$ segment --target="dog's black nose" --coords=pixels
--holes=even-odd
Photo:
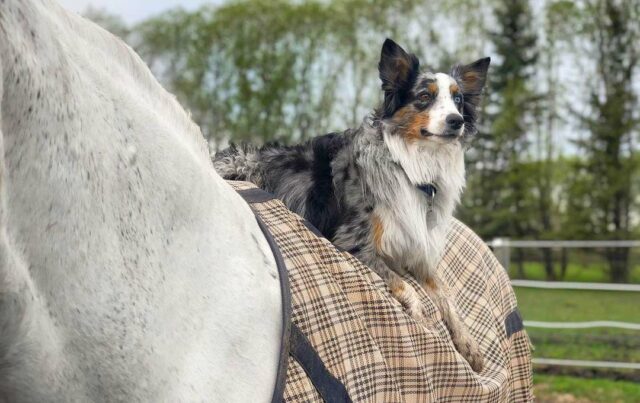
[[[446,124],[448,129],[453,130],[457,130],[461,128],[464,122],[463,117],[458,114],[449,114],[446,118]]]

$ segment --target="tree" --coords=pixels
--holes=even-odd
[[[575,140],[583,156],[575,162],[574,168],[577,174],[571,188],[572,197],[569,204],[568,219],[573,224],[577,234],[590,238],[621,240],[633,238],[633,230],[631,221],[633,208],[637,199],[637,191],[633,184],[633,176],[638,174],[637,151],[634,144],[638,129],[637,96],[634,90],[634,81],[640,60],[638,44],[640,40],[640,3],[618,0],[592,0],[580,3],[583,12],[580,32],[594,64],[586,85],[587,105],[584,111],[575,111],[589,134],[586,138]],[[610,248],[604,252],[610,268],[610,277],[612,282],[625,282],[629,281],[628,248]]]
[[[563,118],[560,112],[563,108],[561,104],[562,96],[565,92],[565,85],[559,78],[560,64],[557,59],[567,52],[566,40],[572,33],[569,25],[574,9],[573,2],[564,0],[556,0],[547,3],[543,12],[543,35],[539,43],[539,66],[535,79],[538,84],[539,102],[536,106],[535,117],[534,141],[531,150],[533,156],[529,170],[532,176],[533,196],[537,210],[537,220],[533,234],[539,239],[551,239],[558,236],[558,209],[560,201],[553,198],[554,189],[558,183],[558,168],[561,164],[560,152],[557,148],[560,122]],[[556,279],[557,275],[554,270],[553,249],[543,247],[542,254],[546,277],[551,280]],[[566,266],[563,262],[561,266],[560,279],[566,272]],[[562,250],[562,262],[566,261],[566,251]]]
[[[478,229],[482,237],[511,236],[521,238],[531,233],[534,208],[530,190],[533,186],[530,169],[526,162],[528,154],[531,116],[537,105],[537,96],[529,85],[538,56],[536,42],[537,38],[531,23],[532,17],[528,2],[524,0],[510,1],[497,1],[494,11],[496,30],[488,34],[494,45],[497,57],[489,75],[489,106],[486,110],[487,118],[470,153],[469,164],[470,175],[463,213],[464,219]]]
[[[330,59],[324,64],[313,62],[326,56],[325,49],[316,42],[324,28],[319,22],[328,17],[324,6],[314,2],[297,4],[280,0],[270,1],[233,2],[219,8],[205,7],[194,12],[172,11],[145,22],[136,29],[140,36],[140,42],[137,48],[158,75],[191,111],[206,137],[217,143],[233,138],[237,140],[288,140],[307,137],[320,126],[328,113],[333,84],[328,70],[334,67]],[[328,78],[324,86],[311,86],[311,75]]]
[[[285,142],[299,141],[329,131],[359,124],[366,112],[374,107],[379,95],[379,85],[374,78],[377,55],[370,50],[379,48],[385,33],[402,26],[392,19],[411,14],[419,1],[413,0],[392,3],[379,0],[296,1],[288,0],[245,0],[228,3],[216,8],[208,6],[192,12],[174,10],[144,22],[135,29],[138,37],[135,47],[156,74],[193,113],[194,120],[200,124],[204,134],[217,147],[225,144],[227,140],[261,142],[275,140]]]
[[[131,32],[130,28],[120,16],[113,14],[102,8],[96,8],[92,6],[88,6],[84,12],[82,13],[84,17],[89,19],[115,35],[126,41],[127,41]]]

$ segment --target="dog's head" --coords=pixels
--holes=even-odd
[[[461,140],[475,134],[476,110],[480,101],[480,96],[485,82],[490,59],[484,58],[470,64],[455,66],[449,74],[425,72],[420,72],[420,62],[414,54],[409,54],[392,40],[388,39],[383,44],[379,66],[379,73],[384,93],[384,102],[379,112],[380,118],[390,126],[395,134],[402,135],[407,142],[429,142],[448,143],[454,140]]]

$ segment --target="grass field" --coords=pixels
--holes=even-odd
[[[519,306],[525,320],[555,321],[562,322],[606,320],[640,323],[640,292],[622,292],[571,290],[553,290],[526,288],[515,288]],[[567,330],[528,328],[528,332],[536,349],[533,355],[539,357],[640,362],[640,332],[631,330],[608,328],[584,329],[565,329]]]
[[[525,319],[530,320],[553,321],[613,320],[640,323],[640,292],[624,292],[577,290],[561,290],[526,288],[515,288],[520,309]]]
[[[610,282],[607,272],[607,267],[605,263],[598,262],[589,264],[573,263],[568,263],[565,277],[562,281],[593,282]],[[536,262],[526,262],[523,264],[524,278],[531,280],[545,280],[545,272],[542,263]],[[640,265],[635,265],[630,270],[630,282],[640,284]],[[509,270],[509,274],[511,279],[522,278],[519,274],[516,265],[512,264]],[[560,274],[560,269],[558,264],[556,264],[555,272]]]
[[[588,379],[566,376],[534,375],[536,402],[579,403],[633,403],[640,402],[640,386],[638,383],[623,381],[617,381],[605,379]]]
[[[611,320],[640,323],[640,292],[620,292],[573,290],[553,290],[526,288],[515,288],[519,306],[525,320],[556,321],[576,321]],[[535,348],[534,357],[640,362],[640,331],[606,328],[594,329],[562,330],[527,328]],[[534,379],[538,401],[549,402],[640,402],[640,383],[636,382],[557,375],[536,374]],[[590,376],[629,377],[630,372],[620,373],[606,372],[583,371]],[[631,373],[631,378],[640,379],[639,373]]]

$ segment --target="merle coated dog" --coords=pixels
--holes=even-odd
[[[469,333],[455,307],[452,297],[436,271],[444,247],[452,215],[465,184],[464,148],[476,131],[477,110],[490,61],[488,57],[467,65],[456,65],[449,74],[420,71],[419,59],[388,38],[383,45],[378,68],[384,96],[382,105],[366,118],[359,128],[317,137],[303,144],[292,146],[269,145],[259,148],[249,145],[233,146],[216,154],[214,160],[215,169],[226,179],[247,180],[276,195],[293,211],[306,218],[337,246],[350,252],[385,279],[393,295],[415,319],[426,320],[425,312],[415,292],[406,285],[399,274],[410,273],[421,283],[441,313],[457,349],[477,372],[481,370],[483,361],[479,346]]]

